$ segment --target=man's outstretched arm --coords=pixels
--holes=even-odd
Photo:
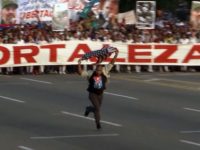
[[[81,62],[83,60],[79,59],[78,62],[78,74],[81,75],[82,75],[83,69],[82,71]]]
[[[113,58],[110,63],[111,65],[115,65],[113,64],[115,63],[118,56],[119,50],[116,48],[115,54]]]
[[[114,65],[114,63],[115,63],[118,56],[119,51],[118,51],[117,47],[115,53],[115,54],[113,58],[109,64],[104,67],[104,72],[107,76],[108,77],[109,77],[109,73]]]

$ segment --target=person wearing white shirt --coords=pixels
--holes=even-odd
[[[45,38],[44,36],[41,36],[38,41],[39,46],[40,45],[44,45],[49,43],[48,42]],[[46,66],[42,65],[40,66],[39,67],[39,71],[42,75],[44,73],[45,67]]]
[[[190,38],[190,42],[191,44],[195,44],[198,43],[198,40],[196,36],[196,33],[192,33],[191,37]]]
[[[30,34],[28,37],[27,43],[30,44],[36,44],[36,42]],[[34,67],[32,66],[28,66],[26,67],[27,71],[28,74],[32,74],[33,72]]]
[[[20,35],[17,40],[17,44],[25,44],[25,42],[22,35]]]
[[[189,44],[190,43],[190,39],[188,38],[184,35],[179,41],[180,44]]]
[[[181,39],[180,38],[179,43],[184,45],[189,44],[190,44],[190,39],[185,36],[187,35],[183,35]],[[181,66],[181,71],[185,71],[183,72],[188,71],[188,67],[186,66]]]
[[[65,37],[63,33],[60,33],[56,40],[56,41],[53,42],[66,42],[66,41]],[[59,74],[66,74],[66,65],[60,65],[59,68]]]

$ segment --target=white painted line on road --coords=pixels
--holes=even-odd
[[[184,109],[189,111],[200,112],[200,109],[187,108],[184,108]]]
[[[23,146],[19,146],[17,147],[23,150],[32,150],[34,149]]]
[[[67,115],[75,117],[84,119],[93,121],[96,119],[88,117],[87,117],[80,115],[68,112],[64,111],[61,111],[61,113]],[[100,122],[106,124],[111,125],[117,127],[122,127],[122,125],[120,124],[115,123],[106,121],[101,120],[103,121]]]
[[[140,100],[137,98],[124,95],[117,94],[108,92],[104,92],[105,94],[114,96],[121,97],[134,100]]]
[[[20,79],[25,80],[35,82],[47,84],[54,84],[52,82],[42,81],[43,80],[38,80],[27,78],[22,78]]]
[[[138,75],[141,77],[152,77],[152,75]]]
[[[17,83],[13,82],[11,83],[1,83],[0,85],[28,85],[30,83],[24,83],[18,82],[20,83],[16,82]]]
[[[11,76],[7,75],[0,75],[0,76],[8,78],[11,78]]]
[[[180,131],[180,133],[185,134],[200,133],[200,131]]]
[[[98,137],[110,137],[119,136],[119,134],[115,133],[113,134],[92,134],[80,135],[76,135],[62,136],[55,136],[41,137],[30,137],[30,139],[35,140],[43,140],[56,139],[71,138],[83,138]]]
[[[180,140],[180,142],[192,145],[200,147],[200,143],[198,143],[190,141],[184,140]]]
[[[1,99],[3,99],[7,100],[21,103],[25,103],[25,101],[20,100],[16,99],[3,96],[0,96]]]
[[[196,75],[193,73],[176,73],[174,75],[183,76],[187,76]]]
[[[143,80],[147,82],[160,81],[160,79],[154,78],[153,79]]]

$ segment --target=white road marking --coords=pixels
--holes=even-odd
[[[152,77],[152,75],[138,75],[141,77]]]
[[[30,83],[24,83],[18,82],[20,83],[16,82],[17,83],[13,82],[11,83],[1,83],[0,85],[28,85]]]
[[[0,75],[0,76],[8,78],[11,78],[11,76],[7,75]]]
[[[159,81],[161,79],[154,78],[153,79],[143,80],[147,82]]]
[[[32,150],[34,149],[23,146],[19,146],[17,147],[23,150]]]
[[[180,142],[192,145],[197,146],[199,146],[200,148],[200,143],[198,143],[190,141],[184,140],[180,140]]]
[[[200,133],[200,131],[180,131],[180,133],[185,134],[198,133]]]
[[[87,117],[80,115],[68,112],[64,111],[61,111],[61,113],[67,115],[75,117],[84,119],[93,121],[96,119],[88,117]],[[122,125],[120,124],[115,123],[106,121],[101,120],[103,121],[100,122],[106,124],[111,125],[117,127],[122,127]]]
[[[76,135],[62,136],[55,136],[41,137],[30,137],[30,139],[35,140],[43,140],[56,139],[71,138],[83,138],[98,137],[110,137],[119,136],[119,134],[115,133],[113,134],[94,134],[80,135]]]
[[[52,82],[42,81],[43,80],[38,80],[27,78],[22,78],[20,79],[25,80],[35,82],[47,84],[54,84]]]
[[[199,83],[189,81],[183,80],[171,79],[163,78],[162,80],[171,82],[175,82],[187,84],[190,84],[199,86]]]
[[[184,108],[184,109],[189,111],[200,112],[200,109],[187,108]]]
[[[196,74],[190,73],[176,73],[173,75],[184,76],[189,76],[194,75]]]
[[[21,103],[25,103],[25,101],[20,100],[16,99],[3,96],[0,96],[0,98],[7,100]]]
[[[140,100],[137,98],[124,95],[117,94],[108,92],[104,92],[105,94],[114,96],[121,97],[134,100]]]

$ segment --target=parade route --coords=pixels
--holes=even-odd
[[[38,75],[40,76],[26,75],[0,76],[0,113],[1,117],[0,122],[0,149],[5,150],[95,150],[123,150],[198,150],[200,147],[200,83],[200,73],[148,73],[136,74],[111,74],[111,79],[105,94],[102,109],[102,124],[103,128],[100,132],[96,130],[92,114],[87,119],[83,116],[85,107],[89,104],[88,96],[86,91],[87,85],[87,81],[77,75]]]

